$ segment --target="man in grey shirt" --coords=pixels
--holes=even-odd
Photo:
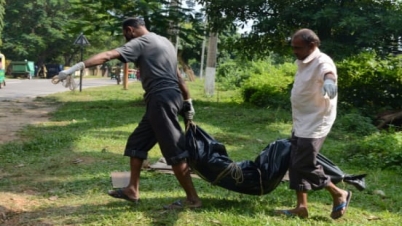
[[[189,155],[185,148],[185,138],[178,118],[178,114],[183,114],[186,120],[192,120],[195,113],[189,91],[178,71],[176,50],[170,41],[164,37],[148,31],[143,20],[138,18],[127,18],[123,23],[123,33],[127,42],[121,47],[97,54],[82,62],[78,63],[70,68],[61,72],[53,78],[53,83],[66,79],[76,71],[89,67],[102,64],[113,59],[118,59],[124,63],[133,62],[141,69],[142,86],[145,91],[144,97],[146,104],[146,112],[138,125],[128,139],[125,148],[124,155],[130,157],[130,166],[131,172],[129,185],[125,188],[109,191],[108,194],[113,197],[123,199],[137,203],[140,196],[139,184],[142,161],[147,158],[149,151],[157,142],[168,165],[172,165],[173,172],[186,194],[186,199],[177,201],[164,207],[165,209],[194,208],[201,207],[202,204],[191,179],[189,167],[186,161]]]

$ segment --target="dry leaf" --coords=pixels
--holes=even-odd
[[[83,160],[81,159],[76,159],[72,162],[75,164],[77,164],[83,162]]]
[[[371,215],[369,216],[368,216],[367,220],[371,221],[372,220],[381,220],[381,218],[376,216]]]
[[[48,198],[50,199],[48,200],[54,201],[58,199],[58,196],[52,196]]]

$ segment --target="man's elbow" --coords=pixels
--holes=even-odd
[[[114,50],[110,50],[110,51],[105,52],[105,59],[103,60],[108,61],[109,61],[113,59],[116,59],[120,57],[120,53],[118,51]]]

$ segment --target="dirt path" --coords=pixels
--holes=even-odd
[[[27,98],[23,98],[8,100],[0,100],[0,145],[14,140],[19,139],[18,133],[25,125],[40,123],[48,121],[50,116],[49,113],[50,113],[56,110],[57,106],[32,98],[25,97]],[[38,204],[30,200],[30,196],[32,192],[28,190],[20,194],[16,194],[8,192],[0,192],[0,225],[10,226],[13,225],[17,225],[20,220],[20,214]],[[2,171],[0,167],[0,179],[8,174]]]
[[[0,100],[0,144],[8,142],[13,140],[18,139],[18,133],[25,125],[40,123],[45,122],[49,120],[49,113],[55,111],[57,106],[51,105],[45,102],[39,101],[32,98],[27,97],[23,98],[8,100]]]

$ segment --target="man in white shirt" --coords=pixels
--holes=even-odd
[[[276,213],[304,218],[308,218],[307,197],[307,192],[311,190],[318,190],[324,188],[329,191],[333,199],[333,206],[331,218],[336,219],[342,217],[345,213],[353,193],[341,189],[335,186],[331,181],[329,176],[325,175],[322,166],[316,164],[316,157],[320,150],[326,137],[330,131],[336,117],[337,101],[337,72],[335,64],[330,57],[320,51],[318,47],[320,43],[318,36],[311,30],[307,29],[300,29],[292,36],[291,45],[294,53],[297,58],[297,64],[298,68],[291,93],[292,116],[293,120],[293,128],[291,142],[291,161],[289,170],[290,188],[296,191],[297,201],[296,208],[289,210],[280,210]]]

